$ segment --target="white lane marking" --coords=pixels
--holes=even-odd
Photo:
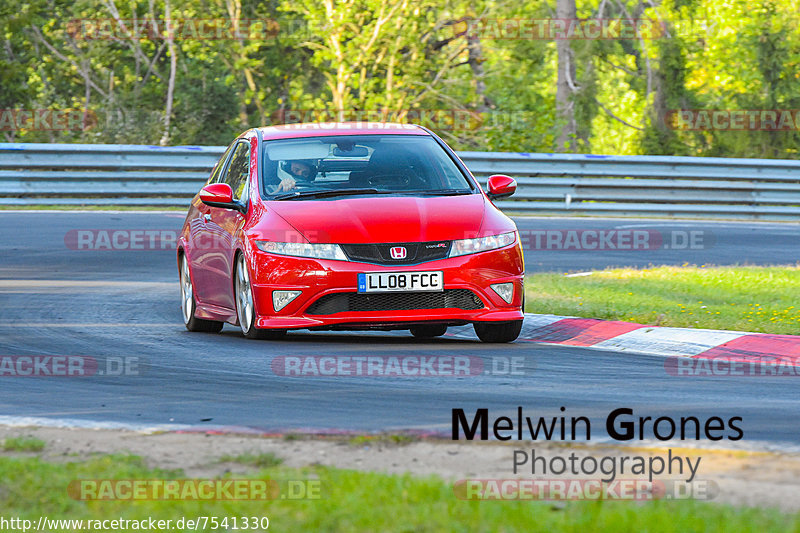
[[[617,225],[612,228],[617,229],[625,229],[655,227],[679,228],[683,227],[697,229],[703,229],[704,226],[709,226],[713,225],[714,228],[722,227],[729,228],[741,228],[744,223],[713,223],[709,221],[703,221],[702,224],[680,223],[670,223],[666,221],[662,223],[632,224]],[[786,225],[779,225],[772,223],[760,222],[759,224],[766,226],[774,232],[784,231],[789,234],[796,234],[798,229],[791,227],[797,223],[786,222]],[[785,227],[789,224],[789,228]],[[764,229],[763,227],[758,229]]]
[[[689,357],[694,356],[724,343],[740,337],[747,334],[742,332],[738,332],[684,328],[644,327],[617,336],[611,339],[593,345],[594,348],[624,352],[629,351],[653,355],[676,356]]]
[[[768,221],[758,220],[717,220],[708,218],[696,217],[657,218],[635,217],[580,217],[558,216],[516,214],[512,218],[516,220],[535,219],[533,220],[587,222],[591,221],[598,222],[630,222],[639,220],[645,225],[671,225],[677,223],[700,225],[706,225],[740,227],[744,225],[761,226],[788,227],[797,226],[799,223],[792,221],[772,220]]]
[[[564,278],[565,277],[571,278],[574,277],[580,277],[589,276],[593,274],[595,272],[591,271],[586,271],[588,272],[581,272],[569,274],[565,274]]]
[[[650,224],[635,224],[619,225],[612,227],[615,229],[630,229],[635,228],[658,227],[664,227],[677,228],[681,227],[692,228],[698,228],[698,224],[674,224],[666,223],[654,223]]]
[[[100,421],[64,418],[58,419],[39,417],[30,417],[10,416],[0,415],[0,425],[15,427],[24,427],[33,426],[63,428],[106,429],[119,429],[149,433],[168,431],[184,430],[193,427],[185,424],[147,424],[125,423],[106,421]]]
[[[50,328],[86,328],[109,327],[167,327],[171,328],[180,326],[179,323],[169,324],[171,323],[70,323],[48,322],[41,322],[29,323],[0,323],[0,328],[17,328],[21,327]]]
[[[0,288],[69,288],[76,287],[81,288],[104,287],[145,288],[170,287],[178,287],[177,280],[173,282],[148,282],[126,281],[73,280],[48,280],[44,279],[38,280],[0,279]]]

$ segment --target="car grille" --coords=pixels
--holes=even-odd
[[[404,265],[413,264],[446,258],[450,252],[451,241],[432,241],[428,242],[383,244],[346,244],[340,245],[350,261],[363,262],[384,265]],[[392,259],[390,250],[395,247],[401,247],[406,249],[406,257],[402,259]]]
[[[472,310],[481,309],[484,305],[480,298],[473,292],[467,289],[450,289],[440,292],[379,293],[375,294],[355,293],[340,293],[325,295],[312,304],[305,313],[312,315],[329,315],[344,312],[396,311],[454,308],[465,310]]]

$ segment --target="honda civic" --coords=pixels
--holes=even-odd
[[[279,338],[291,330],[408,330],[418,338],[443,336],[449,326],[472,324],[478,337],[484,342],[511,342],[520,334],[523,317],[523,254],[516,225],[492,203],[514,193],[517,182],[504,174],[489,176],[485,192],[454,151],[430,130],[417,125],[374,123],[333,123],[274,126],[251,129],[240,135],[225,151],[191,204],[178,241],[177,254],[183,320],[189,331],[219,332],[225,322],[238,326],[247,338]]]

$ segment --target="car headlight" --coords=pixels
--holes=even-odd
[[[341,248],[338,244],[319,244],[266,241],[255,241],[258,248],[262,251],[276,254],[317,259],[328,259],[346,261],[348,260]]]
[[[451,247],[449,257],[453,257],[481,252],[495,249],[505,247],[512,244],[516,241],[516,232],[509,232],[501,234],[472,239],[468,239],[454,240]]]

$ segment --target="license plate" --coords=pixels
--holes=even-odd
[[[409,292],[432,291],[443,291],[443,271],[432,271],[428,272],[396,272],[358,273],[358,293],[373,292]]]

